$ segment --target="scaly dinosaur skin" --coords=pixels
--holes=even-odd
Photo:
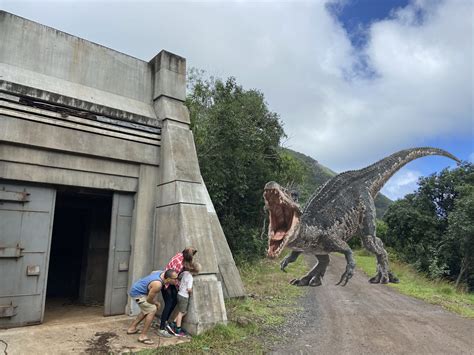
[[[283,271],[289,263],[294,262],[301,253],[314,254],[318,261],[308,273],[299,279],[291,280],[291,284],[299,286],[319,286],[329,263],[329,252],[339,252],[345,255],[347,266],[337,285],[345,286],[354,273],[355,263],[352,251],[347,243],[354,235],[359,235],[365,248],[377,256],[377,274],[368,281],[372,283],[399,282],[389,268],[388,257],[382,242],[376,235],[376,213],[374,199],[383,186],[393,174],[410,161],[427,155],[441,155],[460,162],[455,156],[441,149],[427,147],[402,150],[360,170],[348,171],[337,175],[320,187],[310,198],[303,211],[291,198],[289,193],[276,182],[267,182],[263,194],[266,208],[269,212],[268,243],[267,255],[271,258],[278,257],[286,246],[293,251],[280,264]]]

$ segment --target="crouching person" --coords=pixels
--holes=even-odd
[[[137,303],[141,311],[134,321],[132,322],[127,331],[127,334],[135,334],[139,332],[137,325],[145,319],[143,328],[138,338],[138,341],[145,344],[150,345],[154,344],[152,340],[148,338],[147,334],[156,313],[160,306],[159,302],[156,301],[155,298],[161,290],[163,286],[169,284],[173,285],[176,284],[178,274],[173,270],[168,270],[164,271],[157,271],[141,279],[133,284],[129,292],[130,297]]]
[[[185,262],[184,271],[179,275],[180,279],[180,284],[178,294],[177,296],[178,298],[177,306],[178,312],[174,320],[167,328],[171,333],[177,336],[186,336],[187,332],[182,328],[182,323],[183,319],[186,315],[188,310],[189,300],[193,290],[193,276],[196,276],[201,271],[201,266],[198,262],[194,262],[189,264]]]

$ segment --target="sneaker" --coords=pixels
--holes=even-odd
[[[164,328],[169,332],[167,333],[170,333],[172,335],[176,335],[175,329],[169,324]]]
[[[182,329],[178,330],[180,331],[177,331],[175,335],[178,337],[185,337],[187,336],[187,332]]]
[[[165,337],[168,338],[173,336],[168,332],[168,331],[164,329],[161,329],[157,332],[159,336]]]

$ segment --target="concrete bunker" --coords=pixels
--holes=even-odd
[[[187,109],[184,105],[186,85],[186,60],[164,50],[146,62],[0,10],[0,268],[2,272],[0,287],[0,329],[42,323],[48,298],[69,297],[86,303],[103,301],[103,315],[132,314],[135,310],[126,293],[132,283],[152,271],[163,267],[172,256],[187,245],[195,245],[203,271],[195,278],[195,293],[185,327],[195,334],[227,320],[223,297],[241,297],[245,294],[239,274],[200,173]],[[73,245],[85,244],[81,252],[70,250],[63,235],[68,235]],[[68,275],[63,274],[67,267],[73,275],[70,287],[61,287]],[[102,271],[95,273],[88,269],[92,264]]]

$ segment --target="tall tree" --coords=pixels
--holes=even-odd
[[[231,77],[224,81],[219,79],[205,78],[202,71],[192,70],[189,75],[189,89],[186,104],[190,111],[191,125],[194,134],[201,171],[230,246],[237,257],[248,257],[262,255],[266,242],[260,238],[260,226],[263,217],[262,204],[262,192],[266,182],[277,179],[282,163],[279,153],[280,140],[285,136],[279,115],[269,110],[262,93],[257,90],[246,90],[236,83],[236,79]]]

